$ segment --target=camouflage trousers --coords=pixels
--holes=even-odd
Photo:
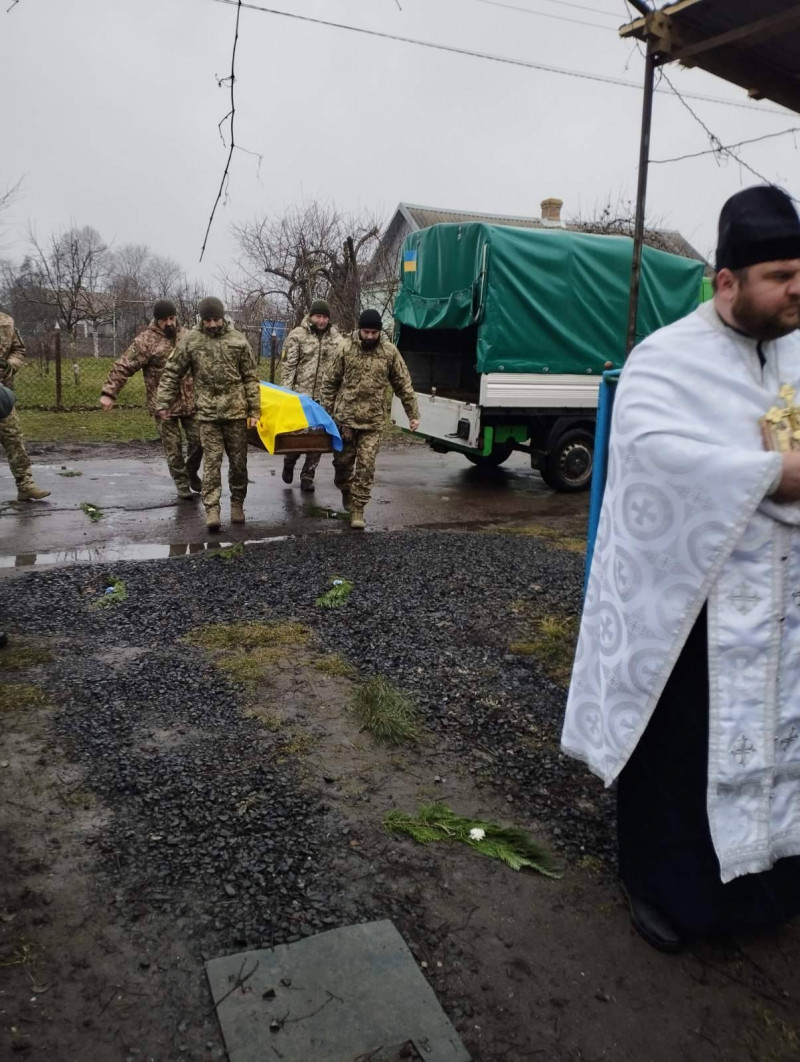
[[[301,471],[301,478],[309,478],[313,479],[317,468],[323,455],[319,452],[308,452],[303,455],[299,453],[284,456],[284,465],[293,469],[302,455],[305,459]]]
[[[25,449],[21,424],[16,410],[12,410],[10,414],[0,422],[0,442],[6,454],[10,468],[18,488],[23,488],[33,483],[30,460]]]
[[[364,508],[370,500],[377,456],[382,442],[382,430],[367,430],[359,431],[351,429],[353,439],[344,443],[342,451],[334,452],[333,463],[335,471],[334,482],[339,489],[350,494],[351,508],[357,509]]]
[[[223,454],[227,454],[229,463],[228,480],[232,501],[244,501],[247,491],[247,423],[245,418],[234,420],[200,421],[200,436],[203,453],[202,500],[206,509],[219,507],[221,492],[221,469]]]
[[[156,424],[161,440],[170,473],[177,487],[189,489],[189,479],[198,473],[203,454],[198,423],[194,416],[183,416],[162,420],[156,417]],[[186,457],[184,461],[183,444],[181,426],[186,440]]]

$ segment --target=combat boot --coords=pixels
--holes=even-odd
[[[361,530],[365,529],[364,511],[363,508],[354,508],[350,510],[350,529]]]
[[[293,483],[295,462],[289,461],[285,459],[284,462],[282,474],[282,479],[284,483],[289,484]]]
[[[189,478],[189,485],[191,490],[196,493],[200,493],[202,489],[202,481],[198,474],[194,472]]]
[[[238,524],[243,524],[245,521],[245,515],[242,501],[232,499],[230,508],[231,514],[231,523]]]
[[[219,531],[221,522],[219,507],[211,507],[206,510],[206,526],[209,531]]]
[[[300,488],[302,492],[313,492],[315,489],[314,480],[313,476],[301,475],[300,484]]]
[[[40,500],[49,496],[51,492],[47,490],[40,488],[31,480],[29,483],[23,486],[18,486],[18,501]]]

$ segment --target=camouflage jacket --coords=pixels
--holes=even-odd
[[[202,421],[232,420],[260,416],[260,388],[254,355],[245,336],[226,323],[220,336],[212,336],[199,324],[188,331],[166,363],[156,397],[156,409],[168,409],[178,393],[181,380],[188,371],[193,374],[196,411],[198,419]]]
[[[16,328],[12,317],[0,311],[0,383],[8,386],[12,386],[15,373],[24,362],[25,354],[25,347]]]
[[[179,341],[188,334],[186,329],[179,329],[176,339],[170,339],[157,325],[154,320],[149,325],[113,365],[102,387],[102,394],[116,399],[129,378],[141,369],[144,379],[148,412],[154,414],[156,410],[156,395],[165,364]],[[170,414],[175,417],[192,415],[195,410],[194,394],[192,378],[188,373],[182,378],[179,392],[170,407]]]
[[[307,315],[300,325],[289,333],[284,344],[281,365],[281,382],[283,386],[309,396],[318,401],[323,380],[328,367],[337,350],[342,337],[337,328],[331,323],[323,333],[315,331]]]
[[[391,387],[400,400],[409,419],[419,418],[419,410],[410,375],[399,350],[384,337],[372,351],[362,350],[358,330],[343,339],[326,375],[321,391],[321,403],[339,424],[359,430],[371,430],[382,429],[387,419],[385,400],[386,387]]]

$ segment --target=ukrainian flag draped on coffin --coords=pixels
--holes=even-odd
[[[261,381],[260,386],[261,408],[261,417],[257,425],[258,435],[269,453],[274,453],[276,435],[308,429],[323,429],[331,436],[333,449],[340,452],[344,447],[338,430],[333,420],[323,408],[309,397],[279,386]]]

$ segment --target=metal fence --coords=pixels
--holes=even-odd
[[[22,337],[26,344],[26,361],[13,380],[18,408],[60,411],[75,411],[97,409],[103,384],[114,362],[129,344],[122,344],[118,337],[99,334],[84,334],[80,331],[75,340],[62,331],[50,331]],[[280,345],[274,341],[262,343],[262,330],[260,326],[247,326],[242,329],[246,334],[256,356],[260,356],[259,372],[263,380],[274,379],[280,357]],[[118,406],[131,408],[144,408],[146,404],[143,378],[140,372],[129,379],[119,395]]]

